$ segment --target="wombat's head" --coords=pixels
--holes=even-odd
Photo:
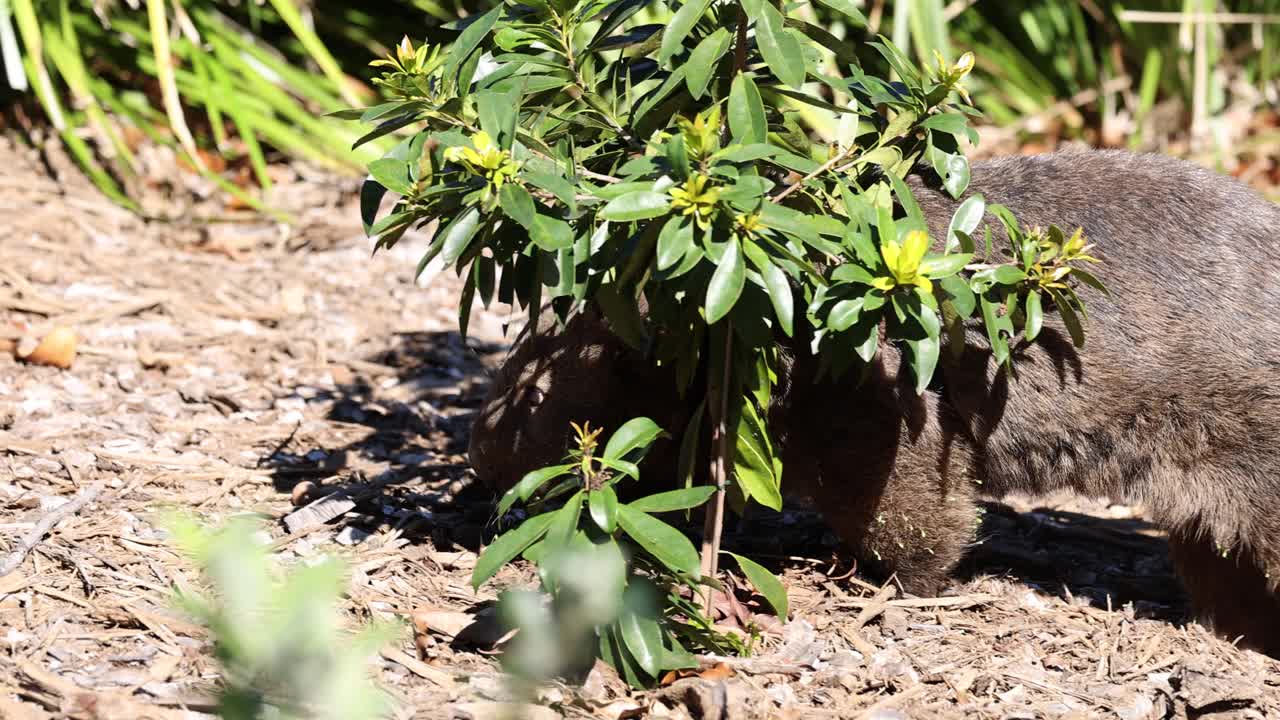
[[[633,350],[616,337],[598,315],[588,311],[574,317],[562,330],[556,331],[552,315],[547,311],[540,317],[537,332],[520,336],[503,366],[495,374],[487,397],[472,426],[469,457],[480,481],[497,492],[505,492],[529,471],[562,462],[572,437],[571,421],[605,428],[604,437],[634,416],[647,415],[666,428],[679,403],[672,378],[655,368],[640,352]]]

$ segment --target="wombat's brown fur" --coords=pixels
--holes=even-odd
[[[1110,151],[1077,151],[974,163],[971,190],[1010,208],[1024,224],[1082,228],[1094,243],[1113,301],[1086,288],[1088,346],[1077,353],[1057,315],[1048,316],[1040,339],[1016,349],[1014,377],[995,367],[983,332],[970,330],[961,360],[942,359],[943,395],[913,396],[896,350],[885,348],[867,385],[859,386],[853,378],[814,385],[810,358],[800,355],[782,382],[769,418],[781,435],[787,489],[813,494],[829,523],[860,555],[878,557],[910,590],[934,590],[963,550],[974,518],[972,477],[982,479],[984,494],[1064,488],[1142,503],[1171,536],[1172,554],[1202,620],[1224,635],[1274,655],[1280,654],[1280,321],[1280,209],[1233,180],[1173,158]],[[472,459],[482,479],[505,488],[527,470],[558,458],[569,418],[610,424],[645,412],[657,419],[688,416],[665,379],[638,360],[617,362],[629,353],[588,316],[568,335],[537,338],[516,348],[473,432]],[[911,184],[936,239],[943,238],[957,201],[913,178]],[[539,381],[546,401],[534,409],[520,399]],[[585,353],[574,332],[590,338]]]

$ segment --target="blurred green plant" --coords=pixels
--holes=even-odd
[[[109,2],[75,3],[64,0],[0,0],[0,57],[9,89],[18,93],[33,91],[43,112],[73,157],[105,194],[127,207],[138,208],[125,189],[139,168],[125,128],[140,131],[152,142],[174,147],[188,164],[243,203],[263,210],[262,193],[273,185],[267,166],[272,151],[340,171],[356,172],[379,154],[379,144],[352,152],[358,134],[342,125],[317,117],[317,113],[375,97],[359,76],[369,54],[387,50],[373,38],[396,34],[407,23],[420,24],[429,15],[441,23],[456,19],[475,5],[427,0],[384,3],[380,9],[333,1],[268,0],[236,3],[213,0],[147,0],[144,7]],[[250,165],[253,184],[245,187],[209,167],[213,156]],[[449,38],[457,33],[441,27],[437,35]]]
[[[889,0],[886,23],[891,23],[894,41],[926,62],[936,50],[949,59],[954,48],[980,49],[972,90],[976,104],[997,125],[1010,125],[1050,111],[1057,102],[1074,97],[1088,97],[1091,117],[1069,117],[1069,133],[1078,133],[1086,126],[1097,127],[1099,117],[1125,110],[1131,119],[1130,146],[1140,146],[1153,140],[1146,120],[1157,101],[1179,97],[1188,110],[1201,102],[1210,116],[1222,112],[1230,96],[1232,82],[1238,77],[1266,92],[1270,103],[1277,102],[1277,49],[1280,45],[1280,0],[1154,0],[1106,3],[1029,0],[1022,2],[942,2],[938,0]],[[1232,23],[1207,23],[1203,61],[1210,70],[1201,86],[1195,83],[1195,15],[1233,14]],[[1178,22],[1148,22],[1131,19],[1127,11],[1181,15]]]
[[[367,720],[389,716],[391,698],[369,680],[368,658],[399,632],[394,623],[372,624],[353,634],[342,630],[337,604],[344,590],[346,576],[343,564],[332,559],[297,567],[281,578],[270,560],[268,546],[256,537],[260,525],[245,518],[236,518],[219,530],[208,529],[185,515],[173,515],[165,523],[179,549],[199,567],[208,593],[178,591],[177,604],[212,632],[216,656],[223,670],[217,711],[224,720],[296,719]]]

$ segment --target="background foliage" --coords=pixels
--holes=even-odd
[[[246,181],[228,172],[207,174],[243,202],[257,203],[272,184],[265,165],[278,156],[302,159],[358,173],[378,151],[352,152],[353,128],[315,115],[374,98],[368,57],[381,55],[409,28],[417,41],[448,42],[458,33],[449,23],[492,7],[473,0],[392,0],[356,4],[331,0],[179,0],[97,0],[89,4],[57,0],[0,0],[0,94],[12,122],[14,104],[33,103],[102,190],[124,204],[138,133],[173,146],[199,161],[219,156],[235,166],[250,166]],[[1275,103],[1276,50],[1280,25],[1213,25],[1207,35],[1208,81],[1196,87],[1191,24],[1139,24],[1120,19],[1123,9],[1266,14],[1280,12],[1280,0],[1162,0],[1108,3],[1031,0],[1015,3],[962,0],[850,0],[870,21],[864,29],[820,2],[797,7],[796,17],[828,29],[836,38],[865,40],[874,32],[884,33],[918,59],[931,62],[934,49],[951,61],[965,48],[978,51],[972,87],[975,102],[994,122],[1038,129],[1034,121],[1063,99],[1084,96],[1083,112],[1055,112],[1050,120],[1065,119],[1067,134],[1081,134],[1110,120],[1138,147],[1161,141],[1160,129],[1150,122],[1151,109],[1164,100],[1181,101],[1183,126],[1198,94],[1210,115],[1219,114],[1231,98],[1268,87],[1260,98]],[[830,142],[841,129],[832,112],[799,106],[799,122]],[[658,4],[636,16],[643,23],[666,22],[672,10]],[[870,73],[888,70],[873,57],[861,56]]]

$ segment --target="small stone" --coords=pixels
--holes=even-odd
[[[291,493],[291,502],[295,507],[299,507],[310,501],[314,495],[317,489],[316,483],[309,481],[302,481],[294,486]]]
[[[76,449],[68,449],[59,454],[59,460],[76,469],[85,469],[93,466],[97,459],[96,455],[83,449]]]
[[[883,708],[875,711],[868,715],[868,720],[909,720],[909,716],[902,711],[890,708]]]
[[[335,542],[345,546],[353,546],[362,542],[369,538],[372,533],[362,529],[352,526],[346,526],[338,534],[335,538]]]

